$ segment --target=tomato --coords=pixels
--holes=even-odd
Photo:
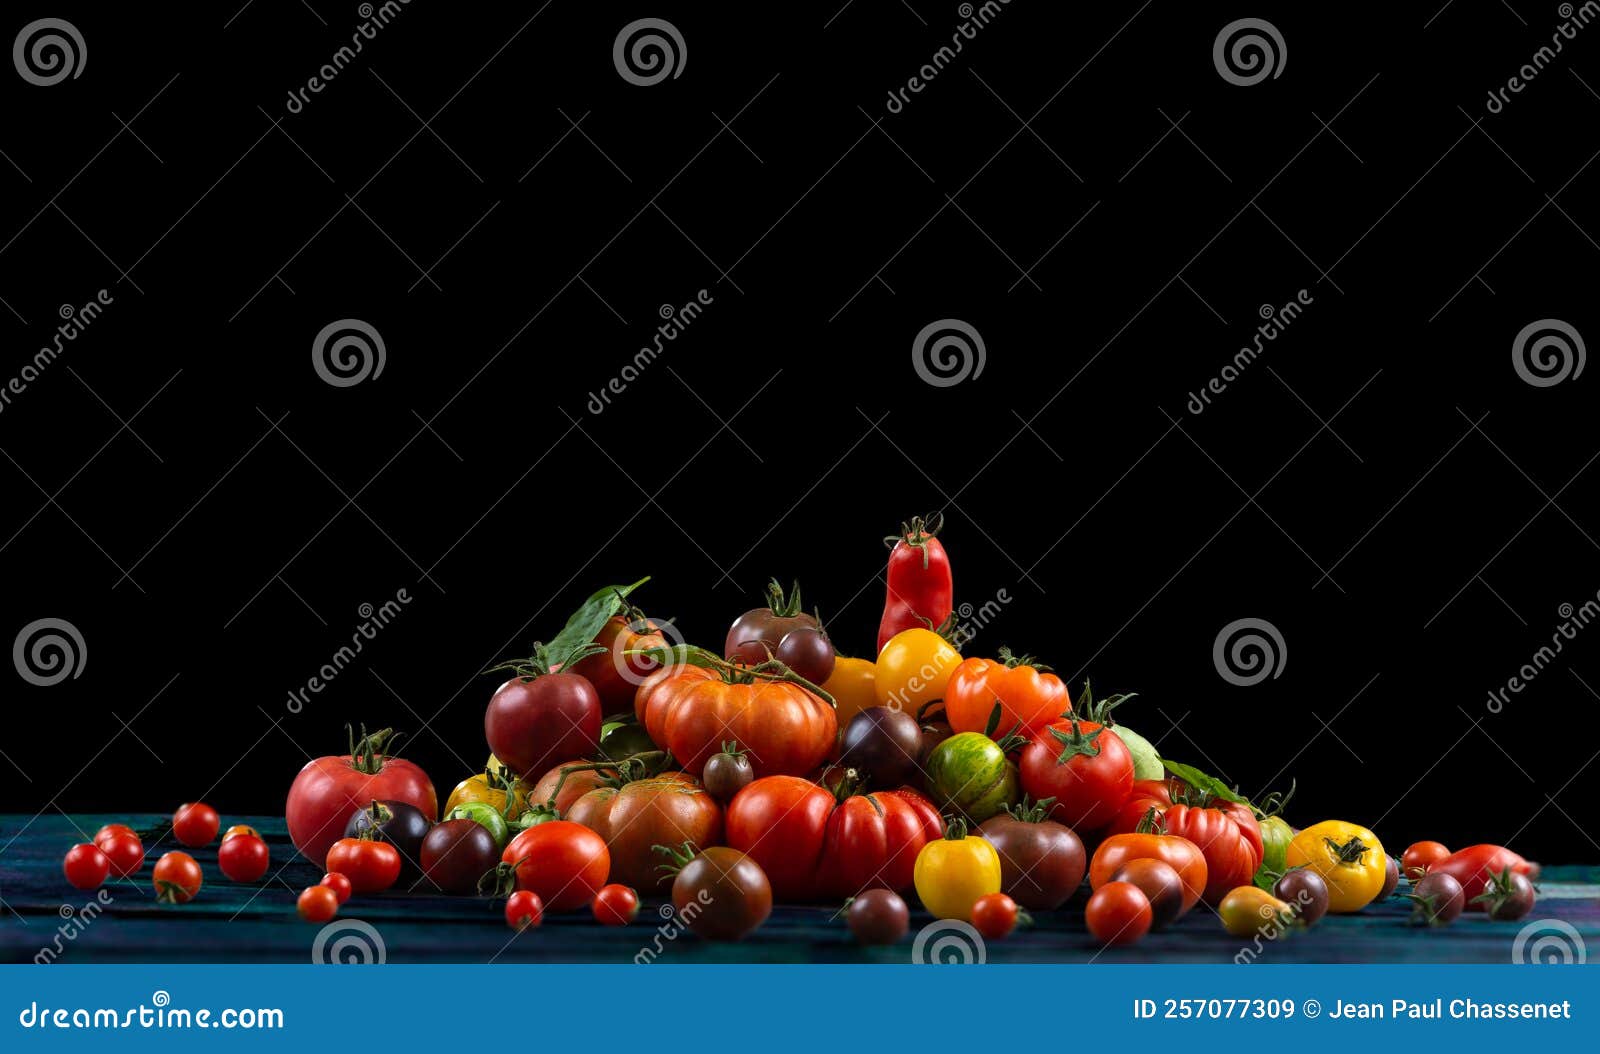
[[[737,792],[755,780],[755,771],[747,755],[735,742],[723,743],[722,749],[708,760],[702,774],[703,783],[708,793],[720,803],[727,804]]]
[[[238,824],[229,827],[223,834],[222,839],[224,842],[233,837],[245,835],[253,836],[258,838],[261,837],[259,833],[254,827],[248,825]]]
[[[144,862],[145,850],[139,837],[130,831],[113,833],[96,844],[108,860],[112,871],[120,877],[127,877],[138,871]]]
[[[1401,868],[1405,876],[1413,882],[1420,880],[1432,867],[1450,856],[1450,850],[1441,843],[1434,841],[1419,841],[1409,846],[1402,855]]]
[[[603,925],[624,926],[633,922],[638,914],[640,902],[637,892],[631,887],[620,884],[608,884],[598,892],[593,902],[592,909],[596,920]]]
[[[574,803],[585,794],[617,776],[617,770],[608,768],[595,769],[592,763],[580,758],[576,758],[553,767],[545,772],[528,795],[528,801],[535,803],[546,803],[552,806],[563,817]],[[566,772],[563,779],[563,770],[571,770]]]
[[[1099,724],[1070,718],[1038,728],[1020,755],[1018,766],[1023,790],[1037,799],[1055,798],[1052,817],[1081,833],[1098,830],[1110,823],[1129,796],[1133,785],[1133,758],[1121,739]]]
[[[1247,808],[1243,813],[1218,807],[1204,807],[1179,804],[1169,807],[1162,816],[1162,825],[1168,835],[1183,838],[1194,844],[1204,855],[1207,867],[1207,883],[1203,898],[1209,904],[1215,904],[1233,888],[1251,883],[1260,865],[1261,853],[1259,828]],[[1291,844],[1289,865],[1296,865]]]
[[[517,816],[525,809],[529,800],[528,786],[508,770],[497,766],[462,780],[453,788],[442,810],[447,816],[462,804],[483,802],[503,815]],[[511,800],[508,808],[508,793]]]
[[[839,767],[853,769],[872,787],[892,787],[913,782],[920,776],[918,762],[921,746],[921,728],[913,715],[888,707],[872,706],[858,713],[846,724],[840,739]]]
[[[1281,874],[1287,869],[1286,858],[1288,846],[1293,839],[1295,833],[1292,827],[1279,816],[1268,816],[1259,820],[1258,824],[1262,842],[1262,857],[1260,869],[1268,874]]]
[[[1394,858],[1385,854],[1385,875],[1384,880],[1376,899],[1381,901],[1389,898],[1397,887],[1399,879],[1399,862]]]
[[[842,724],[847,722],[856,714],[867,708],[879,705],[875,689],[876,663],[869,659],[836,656],[833,673],[821,686],[835,699],[837,721]]]
[[[974,927],[985,939],[996,940],[1005,938],[1014,930],[1020,918],[1026,920],[1026,913],[1022,911],[1014,900],[1003,892],[995,892],[979,897],[974,903],[971,910],[971,920]]]
[[[1130,883],[1113,881],[1106,883],[1095,890],[1086,905],[1085,920],[1091,936],[1102,945],[1122,945],[1136,942],[1148,933],[1153,921],[1153,913],[1149,900],[1140,888]]]
[[[497,853],[508,843],[510,836],[510,829],[505,817],[486,802],[467,802],[458,805],[447,813],[445,820],[465,819],[476,823],[486,831],[497,848]]]
[[[669,643],[656,624],[647,618],[637,607],[626,605],[624,612],[605,620],[592,643],[603,649],[574,663],[569,672],[589,680],[600,698],[603,715],[631,712],[637,687],[661,665],[659,661],[647,655],[627,653],[667,647]]]
[[[1151,929],[1161,929],[1177,919],[1185,911],[1186,887],[1176,869],[1166,862],[1147,857],[1131,859],[1111,875],[1111,883],[1126,882],[1135,885],[1145,894],[1151,905],[1152,917]]]
[[[1208,886],[1208,868],[1206,858],[1197,846],[1185,838],[1162,834],[1157,831],[1113,834],[1097,847],[1090,862],[1089,873],[1091,887],[1096,890],[1111,880],[1111,876],[1132,860],[1148,858],[1165,862],[1177,871],[1183,884],[1183,911],[1188,911],[1198,902]]]
[[[403,873],[413,876],[418,873],[421,844],[433,822],[432,817],[426,816],[415,807],[404,802],[377,800],[350,816],[344,831],[346,838],[370,838],[393,845],[400,854]]]
[[[698,776],[711,756],[718,752],[722,743],[733,739],[749,754],[756,776],[801,775],[815,769],[833,750],[837,729],[833,707],[806,687],[779,672],[760,674],[723,664],[716,667],[676,666],[658,671],[642,685],[636,698],[636,713],[654,741],[670,751],[688,773]]]
[[[334,917],[341,902],[336,891],[324,885],[316,885],[304,889],[298,896],[296,905],[298,914],[306,921],[319,924],[328,922]]]
[[[864,945],[881,945],[894,944],[904,937],[909,927],[909,910],[904,900],[894,891],[879,888],[865,891],[848,902],[846,910],[848,927],[857,942]]]
[[[1460,883],[1451,875],[1442,873],[1431,873],[1418,878],[1409,897],[1414,906],[1412,922],[1433,925],[1443,925],[1455,921],[1465,909],[1465,901]]]
[[[236,835],[224,839],[217,853],[219,869],[231,881],[245,883],[258,881],[266,872],[270,862],[270,854],[266,842],[257,835]]]
[[[773,892],[767,876],[758,863],[745,854],[728,847],[714,847],[695,853],[687,846],[673,857],[678,867],[671,893],[675,917],[703,939],[738,941],[761,926],[771,914]]]
[[[351,815],[377,799],[405,802],[418,808],[430,822],[437,818],[437,801],[433,785],[423,770],[409,761],[387,756],[383,751],[393,738],[393,731],[386,729],[352,741],[350,755],[322,757],[307,763],[296,777],[289,792],[286,810],[287,830],[296,849],[314,864],[322,864],[334,842],[341,838]]]
[[[1448,874],[1461,884],[1468,910],[1482,910],[1482,903],[1476,900],[1485,890],[1491,876],[1510,868],[1517,873],[1528,874],[1533,865],[1511,850],[1493,844],[1479,844],[1457,851],[1428,868],[1430,874]]]
[[[855,793],[848,781],[835,792],[812,781],[790,776],[773,776],[759,779],[737,794],[727,809],[727,845],[750,856],[768,876],[775,897],[785,901],[808,901],[853,896],[868,888],[882,887],[902,891],[912,888],[918,855],[928,842],[939,837],[942,823],[929,800],[909,789]]]
[[[1536,892],[1529,877],[1508,867],[1491,876],[1484,890],[1475,900],[1483,905],[1490,920],[1497,921],[1507,921],[1521,918],[1530,912],[1536,900]]]
[[[349,880],[355,893],[369,893],[380,892],[393,886],[400,874],[402,864],[401,855],[394,845],[376,840],[348,837],[342,838],[331,846],[326,857],[326,871],[344,874]]]
[[[1308,927],[1315,924],[1326,914],[1329,904],[1329,891],[1326,881],[1316,871],[1302,867],[1288,870],[1275,881],[1271,891],[1276,898],[1290,905],[1299,921]]]
[[[1007,759],[1005,747],[980,732],[957,733],[938,744],[927,756],[925,767],[928,790],[941,809],[956,809],[973,821],[980,823],[997,814],[1016,801],[1018,794],[1017,768]]]
[[[1329,910],[1335,913],[1347,913],[1360,910],[1376,898],[1384,885],[1389,859],[1380,842],[1370,830],[1345,821],[1329,820],[1312,825],[1295,836],[1287,851],[1286,862],[1291,867],[1304,866],[1322,876],[1329,886]]]
[[[874,690],[879,704],[916,713],[927,704],[943,698],[948,681],[962,659],[957,649],[930,628],[912,628],[897,633],[881,648],[875,665]]]
[[[203,877],[200,865],[187,853],[172,851],[164,854],[157,862],[153,871],[153,883],[159,902],[180,904],[189,902],[201,889]]]
[[[666,877],[659,868],[661,859],[653,847],[680,845],[687,841],[699,846],[711,846],[722,842],[723,810],[694,777],[682,772],[672,772],[627,782],[620,787],[599,787],[582,796],[566,814],[566,819],[589,828],[604,838],[610,857],[610,878],[625,885],[651,890]]]
[[[832,675],[836,659],[832,645],[817,618],[802,611],[801,596],[798,583],[786,597],[780,582],[775,579],[766,587],[771,606],[751,609],[734,621],[725,639],[724,657],[729,661],[753,667],[775,658],[800,677],[818,686]]]
[[[1290,905],[1255,885],[1242,885],[1228,892],[1219,902],[1218,911],[1226,931],[1234,937],[1247,938],[1278,931],[1288,926],[1294,917]]]
[[[972,921],[972,909],[981,896],[1000,891],[1002,871],[998,854],[991,844],[980,837],[967,835],[964,821],[958,818],[950,822],[942,837],[927,843],[915,859],[915,887],[924,907],[936,918]]]
[[[348,901],[353,891],[350,880],[343,873],[329,872],[324,875],[320,884],[326,886],[335,892],[340,905]]]
[[[914,517],[907,523],[902,523],[900,533],[884,540],[892,547],[888,560],[886,601],[880,623],[877,644],[880,651],[892,637],[906,629],[943,626],[953,613],[953,579],[947,554],[936,535],[942,526],[942,513],[926,518]]]
[[[501,685],[491,697],[484,716],[485,736],[495,755],[517,773],[540,772],[563,757],[591,754],[597,750],[601,731],[602,703],[591,682],[575,673],[551,672],[552,659],[541,646],[535,657],[519,668],[519,675]]]
[[[508,926],[519,932],[531,926],[541,925],[543,914],[543,905],[539,895],[526,889],[512,892],[505,903],[504,912]]]
[[[74,888],[82,890],[99,888],[105,881],[111,868],[111,861],[100,848],[90,843],[81,843],[70,849],[65,855],[63,862],[63,871],[67,880]]]
[[[564,820],[556,820],[528,828],[516,836],[502,853],[501,861],[514,872],[517,888],[538,894],[540,902],[550,910],[563,911],[585,906],[607,882],[612,860],[605,841],[594,831],[578,823]]]
[[[431,887],[445,893],[464,895],[476,892],[481,879],[495,868],[499,861],[502,848],[483,825],[465,817],[446,820],[432,828],[422,842],[419,851],[420,866],[425,888]]]
[[[1031,657],[1018,657],[1002,647],[999,661],[982,658],[968,658],[958,665],[949,679],[944,695],[945,710],[955,732],[979,732],[987,730],[996,706],[1001,711],[994,732],[1028,735],[1062,717],[1072,708],[1070,693],[1059,677],[1035,665]]]
[[[172,833],[179,842],[188,847],[201,847],[209,844],[216,836],[220,828],[220,818],[215,809],[203,803],[184,803],[176,810],[172,822]]]
[[[125,834],[137,836],[137,832],[129,826],[121,823],[111,823],[102,826],[96,833],[92,841],[97,846],[115,836],[121,834]]]
[[[1046,817],[1051,804],[1025,801],[1020,806],[986,820],[976,832],[995,846],[1002,864],[1002,890],[1025,908],[1036,910],[1052,910],[1059,907],[1075,893],[1085,874],[1086,858],[1083,843],[1071,829]]]

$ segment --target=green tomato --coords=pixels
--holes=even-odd
[[[999,813],[1005,806],[1016,803],[1018,791],[1018,773],[996,742],[980,732],[963,732],[946,739],[929,753],[926,766],[929,790],[941,810],[954,807],[978,824]]]
[[[1164,778],[1166,773],[1163,763],[1155,747],[1144,737],[1122,725],[1109,726],[1109,730],[1114,733],[1121,739],[1131,755],[1134,763],[1134,779],[1139,780],[1156,780]]]
[[[506,819],[496,808],[485,802],[470,802],[460,804],[450,811],[445,819],[470,819],[487,830],[498,848],[504,849],[509,840],[509,826]]]
[[[1280,876],[1286,869],[1286,856],[1288,847],[1295,835],[1293,828],[1279,816],[1271,816],[1259,821],[1263,850],[1261,872]]]

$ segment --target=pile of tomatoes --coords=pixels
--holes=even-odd
[[[1087,880],[1086,931],[1099,944],[1128,944],[1171,924],[1203,901],[1236,937],[1313,925],[1326,913],[1352,913],[1395,892],[1403,867],[1420,922],[1446,923],[1473,905],[1497,919],[1519,917],[1532,907],[1534,866],[1501,846],[1475,846],[1453,854],[1435,842],[1417,843],[1397,863],[1370,829],[1336,819],[1295,830],[1279,814],[1286,799],[1273,795],[1258,806],[1200,770],[1165,760],[1116,713],[1132,696],[1094,697],[1087,683],[1076,697],[1046,664],[1007,651],[963,657],[972,637],[952,619],[952,578],[937,519],[913,519],[889,540],[887,592],[874,659],[840,655],[818,617],[803,610],[799,588],[770,584],[765,603],[738,616],[716,652],[682,643],[674,627],[650,619],[631,598],[644,581],[598,590],[533,654],[509,662],[485,709],[486,768],[459,781],[440,807],[433,783],[419,766],[397,756],[392,731],[351,733],[347,753],[309,761],[289,789],[285,821],[296,850],[328,872],[297,901],[305,919],[326,922],[349,896],[394,891],[502,898],[506,923],[521,931],[550,913],[588,909],[599,923],[624,926],[636,919],[642,895],[670,898],[679,923],[707,939],[738,940],[762,926],[776,902],[845,903],[844,922],[861,943],[894,943],[908,932],[911,893],[934,918],[958,920],[994,940],[1067,903]],[[108,829],[67,856],[68,879],[94,884],[144,858],[134,832]],[[266,871],[265,843],[235,827],[219,853],[225,874]],[[157,865],[156,887],[173,900],[188,900],[200,888],[199,866],[179,852]],[[173,820],[177,838],[215,837],[218,818],[206,806],[185,806]]]

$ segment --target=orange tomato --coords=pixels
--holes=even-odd
[[[1019,734],[1027,735],[1050,723],[1072,708],[1068,687],[1054,673],[1042,672],[1025,657],[1020,659],[1001,648],[1001,659],[967,658],[956,667],[945,688],[944,703],[948,719],[954,732],[985,732],[995,705],[1000,706],[1001,716],[995,730],[996,736],[1007,734],[1020,724]]]
[[[879,705],[875,688],[876,664],[873,660],[836,656],[833,673],[821,687],[836,699],[836,722],[842,729],[859,711]]]
[[[1200,898],[1208,883],[1208,868],[1206,860],[1200,849],[1185,838],[1154,833],[1129,833],[1114,835],[1102,842],[1091,859],[1089,874],[1092,889],[1098,890],[1127,862],[1137,859],[1154,859],[1167,863],[1177,871],[1183,884],[1183,909],[1186,913]]]

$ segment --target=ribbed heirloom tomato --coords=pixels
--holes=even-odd
[[[994,733],[1007,734],[1015,728],[1020,735],[1028,735],[1064,715],[1071,707],[1070,692],[1058,676],[1034,664],[1031,658],[1014,656],[1008,648],[1000,648],[998,661],[984,658],[967,658],[956,667],[945,688],[944,703],[947,717],[954,732],[985,731],[995,708],[999,706],[1000,714]]]
[[[564,815],[568,820],[589,827],[605,840],[610,856],[610,880],[650,892],[668,877],[660,870],[661,856],[654,851],[655,846],[678,846],[687,841],[699,846],[712,846],[722,841],[723,810],[694,777],[680,771],[625,782],[619,787],[601,786],[581,796]]]

